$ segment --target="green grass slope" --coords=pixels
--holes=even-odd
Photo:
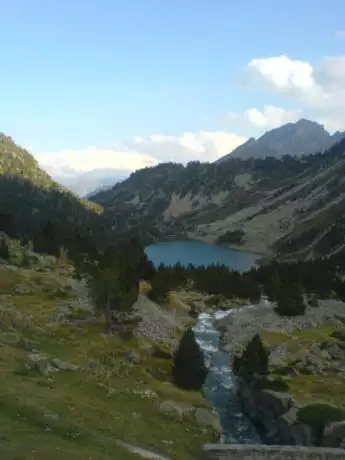
[[[167,380],[155,380],[150,371],[156,368],[169,373],[170,361],[162,358],[156,358],[146,350],[148,344],[136,339],[125,342],[114,336],[104,334],[104,319],[92,317],[82,283],[71,277],[71,266],[56,264],[51,257],[42,265],[45,257],[40,256],[40,267],[34,264],[29,268],[0,264],[0,379],[1,383],[0,402],[0,443],[2,460],[66,460],[134,459],[139,458],[116,442],[120,441],[157,452],[171,459],[197,459],[202,443],[212,441],[214,433],[197,425],[187,410],[180,419],[179,412],[168,414],[159,408],[164,401],[173,401],[175,405],[185,408],[209,406],[199,393],[190,393],[177,389]],[[128,358],[134,349],[137,361]]]

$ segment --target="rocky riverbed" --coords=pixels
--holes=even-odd
[[[317,307],[308,307],[305,316],[290,318],[282,318],[275,313],[274,305],[266,301],[260,304],[246,307],[231,311],[227,316],[215,322],[221,333],[223,349],[228,350],[230,363],[236,357],[236,364],[238,379],[238,393],[244,411],[249,417],[262,431],[265,442],[278,444],[337,447],[345,447],[345,303],[334,300],[322,300]],[[253,342],[250,347],[247,342]]]
[[[221,318],[214,323],[221,335],[221,341],[224,349],[232,353],[242,351],[244,346],[255,334],[264,330],[289,333],[316,328],[323,325],[327,325],[342,326],[345,322],[345,303],[340,301],[331,299],[325,300],[319,300],[319,304],[316,308],[308,306],[305,315],[294,317],[281,317],[274,310],[275,304],[264,299],[260,304],[247,306],[230,311],[228,315]]]

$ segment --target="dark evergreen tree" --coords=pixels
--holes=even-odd
[[[281,316],[297,316],[305,314],[306,307],[303,296],[303,289],[299,283],[292,283],[289,285],[285,284],[283,286],[278,294],[276,312]]]
[[[7,239],[3,237],[1,240],[0,245],[0,258],[7,260],[10,258],[10,253],[8,244],[6,240]]]
[[[236,375],[250,381],[255,375],[266,376],[268,373],[269,353],[263,343],[259,334],[256,334],[248,344],[246,348],[243,352],[241,356],[235,356],[233,363],[233,370]]]
[[[192,328],[189,327],[185,332],[181,340],[178,348],[174,355],[174,361],[172,371],[173,382],[181,388],[188,390],[201,390],[207,375],[207,369],[205,365],[203,353],[196,341]]]

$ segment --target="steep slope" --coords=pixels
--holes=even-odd
[[[1,350],[0,371],[1,385],[0,404],[1,459],[74,460],[98,459],[107,460],[135,460],[143,457],[132,454],[133,448],[151,458],[192,460],[198,458],[203,443],[215,441],[219,435],[212,427],[201,426],[196,419],[201,409],[211,417],[211,407],[201,393],[183,391],[174,386],[169,378],[172,361],[169,345],[181,334],[189,315],[170,306],[161,307],[151,302],[149,307],[158,311],[148,319],[147,302],[141,306],[139,299],[136,308],[145,315],[143,325],[149,337],[124,340],[116,334],[104,334],[104,318],[95,315],[85,282],[75,279],[73,265],[57,263],[56,258],[30,253],[30,266],[20,264],[26,250],[15,241],[10,241],[10,266],[0,261],[0,342]],[[158,330],[165,333],[164,340],[153,342],[150,331]],[[171,324],[161,321],[163,315]],[[158,355],[159,351],[165,350],[165,355]]]
[[[265,253],[273,251],[288,253],[304,250],[303,257],[307,254],[327,254],[341,249],[344,242],[344,233],[339,230],[342,226],[342,214],[345,207],[345,139],[326,152],[300,158],[286,156],[280,159],[273,158],[240,160],[235,158],[219,165],[193,162],[184,167],[178,164],[164,164],[138,171],[112,189],[96,195],[93,199],[120,219],[125,219],[127,229],[133,225],[154,226],[159,237],[189,237],[213,242],[220,241],[232,245],[241,245],[246,249]]]
[[[257,140],[251,138],[246,142],[227,155],[217,160],[217,163],[222,163],[230,158],[239,158],[243,159],[254,158],[264,158],[270,156],[280,158],[285,155],[294,155],[299,156],[324,151],[345,137],[345,133],[337,132],[333,136],[328,133],[323,126],[315,122],[304,119],[302,119],[295,123],[289,123],[267,132]]]
[[[103,209],[98,205],[89,201],[81,199],[57,183],[44,171],[39,166],[35,159],[25,150],[19,147],[10,137],[0,134],[0,228],[10,234],[32,238],[36,234],[49,222],[57,225],[60,230],[78,229],[83,235],[94,236],[103,241],[106,234],[111,233],[110,223],[106,223],[107,219],[103,214]]]

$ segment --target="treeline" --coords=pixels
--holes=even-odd
[[[151,283],[153,288],[148,295],[155,301],[164,301],[169,291],[181,287],[190,287],[198,291],[216,295],[221,295],[229,299],[238,298],[248,299],[253,303],[258,302],[263,294],[273,301],[277,302],[277,312],[282,315],[297,315],[305,313],[306,302],[316,307],[318,298],[325,298],[334,297],[345,301],[345,283],[341,275],[345,267],[339,264],[339,259],[333,258],[328,260],[321,259],[307,262],[285,263],[274,262],[258,267],[253,268],[247,272],[243,273],[229,269],[225,266],[215,265],[204,267],[195,267],[191,265],[187,267],[179,265],[169,267],[160,265],[153,276]]]
[[[102,226],[95,220],[91,227],[82,227],[83,221],[74,224],[67,221],[61,221],[45,219],[41,216],[40,226],[36,222],[34,226],[21,225],[22,221],[16,217],[16,209],[13,214],[6,212],[0,212],[0,231],[9,236],[0,239],[0,258],[11,259],[7,237],[21,241],[23,257],[31,251],[41,254],[51,255],[71,262],[75,266],[76,275],[87,280],[94,303],[98,312],[104,313],[106,321],[106,330],[111,331],[115,330],[126,337],[130,335],[137,320],[133,311],[132,307],[138,295],[140,279],[150,280],[155,272],[153,265],[148,259],[138,238],[129,235],[121,236],[114,233],[111,244],[108,235],[109,228],[104,229],[102,241]]]

